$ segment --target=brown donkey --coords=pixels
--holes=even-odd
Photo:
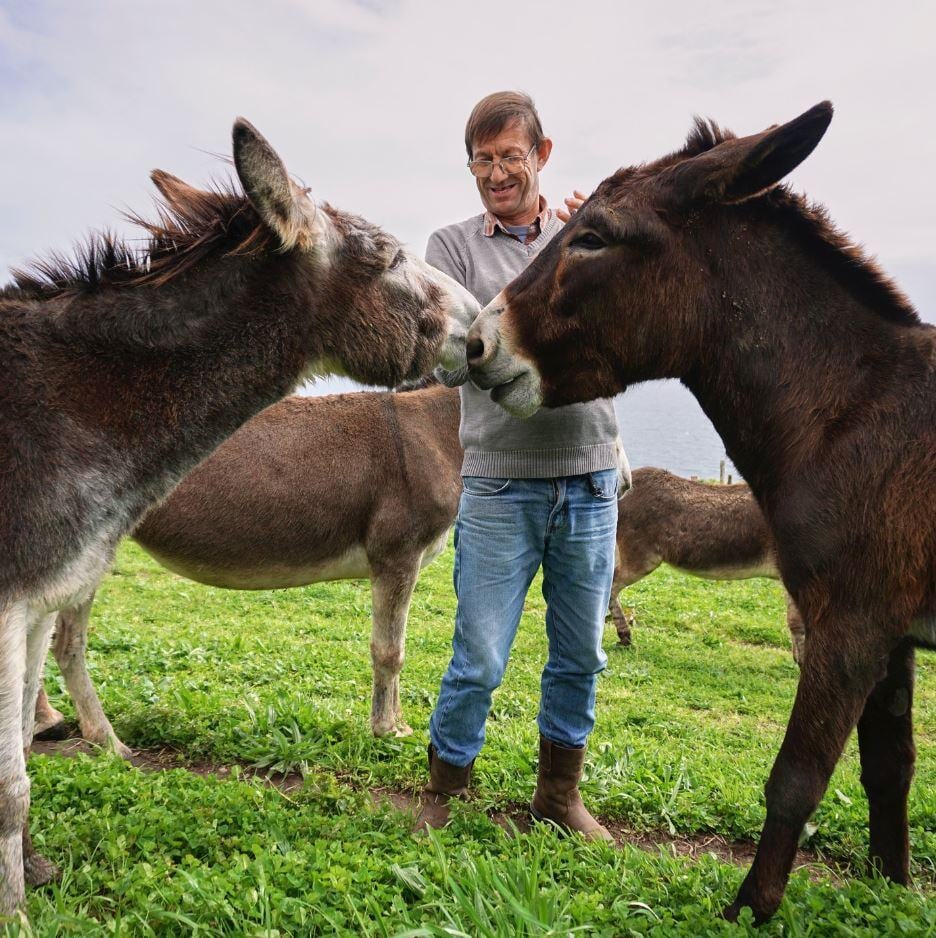
[[[711,485],[682,478],[659,468],[645,467],[633,471],[632,488],[619,502],[616,541],[617,554],[610,600],[610,611],[621,645],[631,645],[634,617],[626,614],[620,604],[619,593],[648,575],[664,562],[684,572],[707,579],[730,580],[758,577],[779,578],[774,546],[764,517],[747,484]],[[791,637],[795,662],[801,662],[805,635],[797,608],[787,594],[787,623]]]
[[[275,589],[345,578],[369,578],[372,582],[372,731],[377,735],[411,733],[402,716],[399,691],[408,609],[419,571],[445,548],[448,529],[454,523],[461,489],[458,390],[434,386],[402,393],[356,393],[324,397],[292,397],[271,406],[245,424],[193,470],[134,530],[131,537],[168,569],[200,583],[232,589]],[[127,757],[131,754],[112,730],[87,672],[85,656],[91,599],[76,608],[61,611],[52,648],[75,706],[83,737]],[[36,734],[63,726],[64,719],[39,693]]]
[[[293,184],[277,154],[249,123],[238,119],[233,128],[234,163],[245,194],[235,190],[200,191],[160,171],[152,175],[163,199],[156,222],[137,220],[151,236],[143,255],[107,237],[95,237],[74,262],[54,257],[0,292],[0,915],[11,914],[24,900],[24,881],[47,881],[55,868],[32,851],[27,832],[29,789],[23,749],[31,742],[37,690],[55,612],[87,601],[108,566],[118,540],[193,467],[247,419],[289,392],[304,375],[339,369],[363,381],[390,385],[432,369],[450,336],[444,356],[458,367],[457,346],[465,327],[452,328],[452,318],[470,318],[473,302],[462,289],[402,250],[397,241],[361,219],[313,202]]]
[[[776,184],[814,150],[832,118],[832,106],[823,102],[787,124],[741,139],[700,121],[681,150],[654,163],[621,170],[602,183],[563,231],[481,315],[468,335],[472,379],[517,414],[613,394],[640,380],[677,377],[695,394],[761,506],[773,536],[782,580],[803,616],[808,639],[788,729],[766,787],[766,819],[756,859],[727,915],[734,919],[745,904],[764,921],[780,904],[802,826],[817,806],[848,737],[857,723],[863,781],[870,805],[870,852],[873,865],[896,882],[908,883],[907,797],[915,759],[911,720],[915,645],[936,646],[936,328],[924,325],[900,291],[830,223],[824,211]]]

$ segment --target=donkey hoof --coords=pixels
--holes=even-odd
[[[399,720],[395,723],[394,734],[397,737],[407,737],[413,734],[413,728],[403,720]]]
[[[58,721],[44,726],[38,725],[35,730],[33,736],[34,740],[54,741],[63,740],[69,737],[68,728],[64,717],[61,717]]]
[[[107,747],[110,751],[114,753],[122,759],[128,761],[132,760],[134,755],[133,750],[128,747],[119,740],[115,739],[110,741]]]
[[[743,907],[750,907],[753,914],[754,924],[759,926],[764,924],[771,919],[777,907],[767,910],[754,908],[749,901],[744,901],[739,898],[723,910],[723,917],[730,922],[737,922]]]
[[[134,754],[132,749],[128,747],[117,737],[111,733],[90,733],[83,736],[85,740],[95,746],[99,747],[102,752],[114,754],[127,761],[132,760]]]
[[[59,882],[62,877],[61,869],[54,863],[37,852],[33,850],[24,855],[23,861],[24,871],[24,880],[27,885],[33,887],[42,886],[52,882]]]

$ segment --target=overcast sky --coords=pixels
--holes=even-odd
[[[936,130],[933,123],[934,14],[932,4],[734,0],[719,3],[529,2],[476,4],[397,0],[163,0],[155,4],[125,0],[0,0],[0,283],[10,268],[50,248],[66,248],[91,227],[120,227],[120,207],[148,208],[150,168],[162,167],[197,184],[225,169],[203,151],[229,153],[230,122],[240,113],[255,123],[317,196],[373,219],[421,251],[432,229],[478,212],[477,194],[464,166],[462,135],[466,115],[478,98],[498,88],[521,88],[533,94],[556,149],[541,181],[553,205],[574,187],[589,190],[618,166],[653,158],[680,145],[696,112],[745,134],[790,118],[823,98],[832,98],[837,114],[819,149],[793,174],[793,184],[827,205],[838,224],[867,246],[900,282],[926,319],[936,320]]]

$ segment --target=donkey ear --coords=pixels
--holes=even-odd
[[[789,122],[748,137],[729,139],[710,150],[680,164],[674,169],[674,180],[677,200],[684,204],[703,202],[740,202],[760,194],[778,183],[810,154],[822,138],[832,119],[833,109],[830,102],[823,101]]]
[[[207,195],[204,191],[190,185],[172,174],[156,168],[150,175],[151,180],[168,204],[173,205],[183,202],[189,202]]]
[[[251,203],[257,211],[264,223],[278,235],[284,249],[290,249],[296,245],[304,229],[304,215],[297,201],[293,186],[285,167],[278,155],[263,136],[245,118],[237,118],[233,127],[233,156],[238,176]]]

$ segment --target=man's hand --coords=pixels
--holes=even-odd
[[[574,190],[572,197],[568,197],[563,200],[568,210],[556,209],[556,214],[563,223],[567,223],[575,212],[583,205],[588,196],[578,190]]]

